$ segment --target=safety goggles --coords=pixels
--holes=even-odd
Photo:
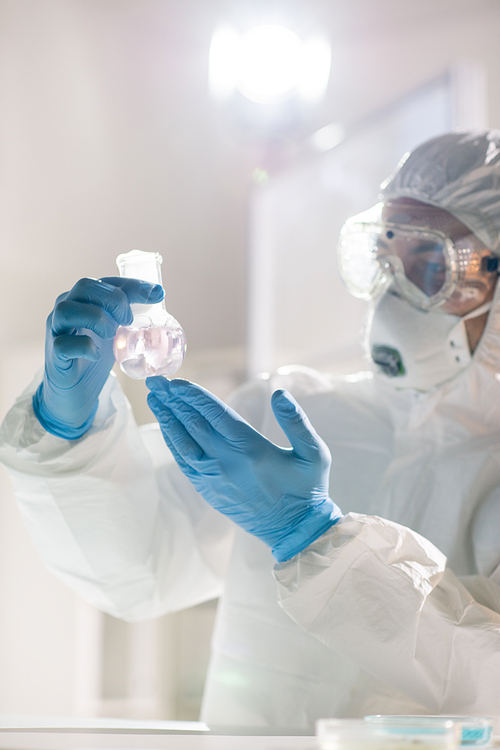
[[[426,310],[436,309],[461,292],[470,296],[479,285],[485,274],[498,273],[498,259],[470,232],[461,237],[453,237],[435,226],[444,212],[424,206],[420,208],[413,206],[379,204],[372,209],[349,220],[341,231],[338,250],[340,273],[351,294],[362,299],[372,299],[380,294],[388,285],[392,285],[398,293],[416,307]]]

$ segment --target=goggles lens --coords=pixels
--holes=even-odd
[[[446,211],[415,201],[397,200],[393,202],[381,203],[349,220],[341,231],[338,249],[340,272],[347,287],[354,296],[368,300],[374,298],[390,285],[401,296],[413,305],[425,310],[448,307],[450,312],[463,315],[484,302],[493,292],[498,274],[499,259],[463,224]]]
[[[339,246],[339,260],[341,274],[352,295],[366,299],[374,298],[391,280],[411,302],[425,309],[429,309],[442,303],[451,292],[456,274],[456,264],[453,244],[450,239],[440,232],[388,224],[370,224],[351,222],[342,229]]]
[[[449,278],[450,272],[450,254],[446,244],[446,239],[437,237],[433,234],[413,231],[408,234],[398,228],[391,229],[386,227],[380,234],[377,240],[376,254],[378,262],[387,263],[394,266],[395,276],[402,271],[406,279],[412,283],[428,297],[432,298],[443,290]]]

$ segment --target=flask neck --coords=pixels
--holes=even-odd
[[[163,286],[161,272],[162,257],[159,253],[147,252],[137,250],[133,250],[128,253],[119,255],[116,260],[120,276],[128,278],[135,278],[143,280],[153,284],[159,284]]]
[[[138,279],[163,286],[161,271],[162,256],[158,253],[133,250],[117,257],[116,261],[121,277]],[[154,304],[132,304],[131,307],[134,318],[133,326],[141,328],[151,325],[160,326],[165,325],[168,317],[164,300]]]

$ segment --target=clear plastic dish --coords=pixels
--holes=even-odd
[[[461,745],[470,746],[485,746],[490,742],[493,726],[493,719],[488,717],[461,716],[457,715],[453,716],[424,715],[420,716],[392,716],[377,715],[375,716],[366,716],[365,721],[382,726],[394,726],[401,722],[407,722],[408,720],[425,722],[427,726],[429,722],[438,721],[449,720],[457,724],[460,728]]]
[[[396,722],[384,721],[337,719],[324,719],[316,721],[316,736],[320,750],[453,750],[459,746],[461,734],[459,725],[450,720],[433,718],[427,723],[419,716],[417,721],[412,717],[397,717]]]

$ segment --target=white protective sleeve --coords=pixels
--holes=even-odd
[[[137,428],[130,407],[112,374],[101,394],[96,419],[87,435],[76,441],[63,440],[46,432],[35,417],[30,403],[39,378],[21,395],[7,415],[0,429],[0,460],[9,470],[24,520],[34,543],[46,565],[90,603],[114,616],[130,620],[152,617],[199,603],[221,594],[234,534],[233,524],[209,507],[179,470],[165,445],[157,425]]]
[[[304,551],[291,560],[274,567],[281,606],[299,625],[333,650],[346,654],[359,666],[427,707],[431,714],[500,715],[500,587],[491,579],[481,576],[464,579],[468,588],[446,567],[446,558],[433,544],[407,528],[377,517],[350,513]]]

